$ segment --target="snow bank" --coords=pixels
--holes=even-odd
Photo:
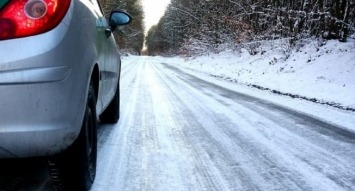
[[[172,58],[160,58],[165,62],[174,64],[194,71],[208,74],[215,77],[242,84],[260,88],[283,94],[304,98],[322,103],[329,103],[334,106],[339,106],[350,109],[355,107],[355,40],[350,39],[348,43],[341,43],[337,41],[329,41],[321,45],[316,40],[309,40],[299,44],[291,52],[289,47],[285,47],[282,42],[270,43],[259,48],[257,55],[250,55],[248,51],[243,49],[239,52],[229,51],[227,50],[218,54],[212,54],[189,58],[178,57]]]

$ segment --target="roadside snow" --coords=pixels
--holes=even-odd
[[[236,54],[226,52],[221,54],[189,59],[178,57],[172,58],[137,56],[124,57],[122,62],[121,95],[121,119],[117,124],[101,126],[98,130],[98,154],[97,177],[91,191],[114,190],[224,190],[353,190],[355,173],[354,151],[355,113],[312,102],[280,95],[244,85],[251,82],[244,78],[229,77],[233,68],[232,64],[250,66],[243,63],[240,57],[251,60],[256,58],[243,53]],[[271,76],[274,65],[270,65],[263,70]],[[305,74],[297,76],[309,79],[313,79]],[[259,67],[254,70],[250,67],[251,72],[262,71]],[[284,64],[279,57],[278,65]],[[206,66],[195,66],[197,62]],[[287,75],[292,73],[281,75],[287,79]],[[252,79],[256,81],[256,73]],[[218,72],[212,69],[218,67]],[[216,76],[223,74],[223,78]],[[311,97],[319,95],[315,93]]]
[[[350,131],[355,132],[355,112],[349,111],[307,101],[303,99],[296,99],[289,96],[281,96],[272,92],[271,90],[298,95],[312,99],[316,99],[318,103],[332,103],[336,106],[353,109],[355,108],[355,40],[349,40],[349,43],[341,43],[337,41],[329,41],[324,45],[319,47],[316,41],[311,41],[303,46],[299,46],[297,51],[291,52],[288,59],[285,59],[285,55],[277,48],[271,48],[262,54],[260,53],[254,56],[250,55],[245,49],[240,52],[226,51],[219,54],[212,54],[190,58],[184,57],[175,57],[171,58],[163,57],[146,57],[157,63],[164,63],[179,67],[188,73],[192,74],[212,83],[218,84],[226,88],[274,102],[284,106],[334,124],[336,124]],[[136,56],[123,57],[123,63],[129,63],[137,59]],[[251,85],[270,89],[267,91],[263,91],[256,88],[250,88]]]
[[[324,46],[319,46],[317,41],[311,40],[298,44],[296,50],[287,53],[288,47],[281,48],[283,43],[273,44],[270,43],[261,47],[258,54],[253,56],[249,54],[247,50],[243,49],[239,52],[229,51],[228,50],[218,54],[212,54],[189,58],[178,57],[172,58],[161,58],[162,62],[173,63],[177,66],[200,72],[240,84],[249,85],[265,88],[286,94],[298,95],[303,96],[309,99],[315,98],[322,103],[326,102],[335,105],[339,105],[345,108],[355,108],[355,40],[350,39],[348,43],[341,43],[337,41],[328,41]],[[285,56],[289,56],[288,60]]]

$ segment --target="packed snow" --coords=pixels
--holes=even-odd
[[[289,53],[285,53],[285,49],[290,47],[281,48],[277,45],[283,42],[270,43],[261,47],[257,55],[251,56],[247,50],[243,49],[238,52],[228,50],[218,54],[212,54],[195,57],[181,58],[177,57],[174,64],[197,71],[202,72],[231,81],[235,81],[240,84],[255,85],[285,93],[289,93],[318,99],[324,101],[337,103],[343,106],[348,107],[355,108],[355,40],[350,40],[346,43],[341,43],[338,41],[329,41],[322,45],[317,41],[305,41]]]
[[[239,77],[232,72],[235,68],[232,63],[249,66],[241,61],[262,58],[262,54],[251,56],[244,52],[238,53],[227,51],[223,53],[187,58],[182,57],[166,58],[162,57],[128,56],[123,59],[121,82],[121,117],[119,123],[112,125],[103,125],[98,130],[98,158],[97,177],[91,191],[112,190],[143,190],[147,191],[204,190],[318,190],[331,191],[335,190],[352,191],[355,184],[355,148],[355,116],[354,112],[297,98],[276,94],[269,90],[261,90],[247,85],[259,82],[258,87],[264,85],[285,92],[284,86],[288,88],[287,81],[274,86],[262,81],[266,73],[271,81],[281,73],[271,71],[272,64],[254,70],[250,66],[251,74],[248,79],[245,73]],[[293,73],[282,74],[283,79],[299,78],[312,79],[310,69],[308,74],[298,66]],[[280,58],[276,64],[283,65],[294,63]],[[320,93],[308,94],[320,100]],[[295,95],[304,92],[290,88]],[[352,106],[350,102],[341,102],[345,105]],[[275,56],[264,51],[263,55]],[[347,81],[345,87],[350,87],[351,83]],[[256,72],[266,72],[262,76]],[[292,53],[289,59],[295,58]]]
[[[169,64],[179,67],[187,72],[200,76],[223,86],[227,86],[223,81],[228,81],[231,89],[236,89],[232,84],[237,85],[239,91],[250,93],[251,89],[263,89],[263,92],[252,92],[253,95],[268,99],[323,119],[328,119],[332,122],[342,125],[349,129],[355,131],[355,119],[350,121],[345,119],[354,114],[355,108],[355,39],[350,39],[345,44],[336,40],[324,41],[320,41],[312,39],[307,39],[299,42],[293,47],[286,46],[284,41],[277,41],[263,42],[257,50],[258,54],[254,55],[250,55],[249,50],[243,49],[238,51],[232,50],[226,50],[220,53],[206,53],[205,55],[193,56],[185,56],[165,57],[157,56],[152,58],[157,62]],[[321,112],[322,108],[311,110],[303,106],[310,101],[340,109],[334,113],[327,113]],[[130,63],[138,58],[135,56],[123,57],[123,63]],[[288,96],[272,96],[274,93]],[[208,76],[212,77],[217,80],[206,78]],[[264,92],[270,92],[266,95]],[[350,112],[342,112],[347,110]]]
[[[98,147],[97,176],[91,191],[141,190],[150,191],[201,190],[295,190],[353,191],[355,187],[355,111],[355,40],[350,39],[346,44],[335,41],[321,42],[309,40],[298,43],[293,50],[283,46],[281,41],[266,43],[257,49],[258,54],[252,56],[245,48],[239,51],[227,50],[217,54],[209,54],[190,57],[182,56],[170,57],[124,56],[122,61],[120,121],[116,124],[101,124],[98,130]],[[8,190],[6,186],[20,190],[51,190],[51,186],[45,165],[37,165],[31,162],[18,166],[22,171],[17,172],[14,167],[3,162],[0,190]],[[44,175],[29,181],[36,171]]]

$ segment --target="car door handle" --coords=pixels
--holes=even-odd
[[[106,28],[105,31],[106,36],[107,38],[111,36],[112,32],[110,28]]]

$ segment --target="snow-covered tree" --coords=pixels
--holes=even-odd
[[[151,31],[150,40],[146,42],[150,53],[162,51],[166,53],[171,53],[203,51],[219,51],[224,48],[230,48],[239,47],[243,43],[247,44],[251,41],[265,40],[285,38],[290,39],[291,44],[300,39],[312,37],[322,37],[328,39],[338,39],[344,42],[355,30],[355,0],[242,0],[172,0],[165,14],[155,29]],[[149,49],[151,42],[161,45],[159,49]]]

